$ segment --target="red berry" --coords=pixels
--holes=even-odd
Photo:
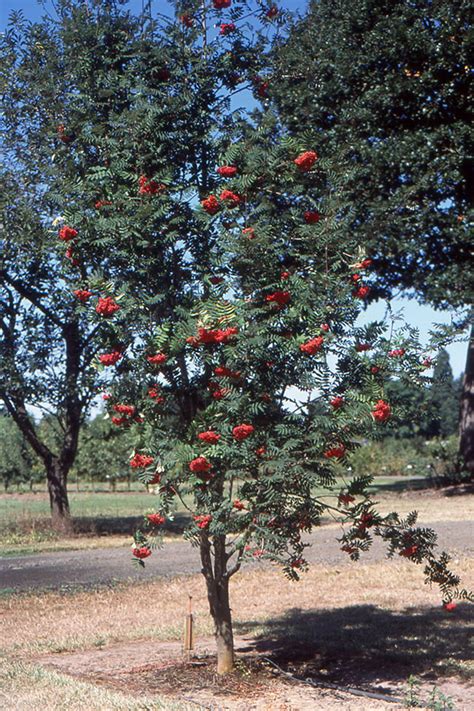
[[[443,603],[443,607],[446,611],[451,612],[452,612],[457,608],[457,604],[453,601],[448,601],[450,602],[445,602]]]
[[[200,440],[209,444],[217,444],[221,437],[221,435],[212,431],[207,431],[200,433],[197,435]]]
[[[302,172],[306,172],[310,170],[319,157],[315,151],[306,151],[302,153],[293,161]],[[277,13],[278,11],[275,7],[270,10],[276,10]]]
[[[134,547],[132,550],[132,555],[138,559],[143,559],[148,557],[151,555],[151,551],[149,547],[147,546],[143,546],[139,547]]]
[[[253,434],[255,428],[251,425],[247,424],[240,424],[242,425],[235,426],[232,431],[233,437],[238,441],[242,441],[248,437]]]

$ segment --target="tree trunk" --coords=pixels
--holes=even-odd
[[[464,471],[470,474],[471,480],[474,476],[474,324],[471,331],[463,383],[463,387],[461,399],[460,418],[460,442],[459,451],[461,459],[461,465]]]
[[[202,572],[206,580],[207,590],[210,612],[214,622],[217,656],[217,674],[226,674],[233,670],[235,661],[231,611],[229,601],[229,577],[226,567],[227,562],[225,544],[225,536],[215,536],[214,541],[214,569],[212,565],[211,549],[207,532],[203,531],[201,535],[200,551],[202,564]]]
[[[217,656],[217,674],[225,674],[231,672],[234,667],[234,648],[231,612],[229,604],[229,582],[227,578],[223,578],[219,582],[215,581],[210,582],[206,576],[207,589],[210,611],[212,617],[214,622]]]
[[[72,533],[73,527],[70,513],[67,489],[67,472],[62,469],[59,460],[55,459],[46,467],[47,481],[53,529],[62,533]]]
[[[210,593],[208,592],[208,596],[211,614],[214,622],[217,653],[217,674],[225,674],[231,672],[234,667],[234,648],[232,624],[231,613],[229,602],[229,582],[226,577],[220,581],[215,583]]]

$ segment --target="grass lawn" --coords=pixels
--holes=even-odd
[[[69,496],[71,509],[76,517],[114,517],[137,516],[143,510],[153,507],[153,496],[144,491],[138,492],[80,492],[70,491]],[[35,494],[16,494],[4,495],[0,497],[0,520],[6,523],[30,519],[41,520],[49,517],[49,501],[47,496],[43,491]]]
[[[76,535],[71,538],[60,538],[50,527],[48,496],[45,492],[0,495],[0,555],[12,555],[59,550],[105,547],[117,545],[129,545],[132,532],[142,523],[144,513],[154,509],[154,495],[143,490],[137,491],[98,492],[88,491],[79,492],[72,490],[70,494],[70,505],[74,516]],[[374,482],[372,490],[380,502],[380,511],[385,512],[395,509],[403,515],[416,508],[425,521],[464,520],[473,516],[472,507],[468,506],[468,497],[444,497],[440,499],[436,491],[421,488],[426,480],[422,478],[392,477],[377,477]],[[189,513],[182,507],[176,510],[174,520],[168,526],[167,534],[174,537],[188,521]]]
[[[51,528],[49,514],[49,502],[47,494],[43,492],[34,494],[12,494],[0,496],[0,532],[1,536],[0,555],[19,554],[27,554],[42,551],[100,547],[111,545],[130,544],[130,534],[143,520],[143,513],[153,508],[153,496],[145,492],[109,493],[78,492],[71,491],[70,496],[70,505],[75,517],[76,536],[68,539],[59,537]]]

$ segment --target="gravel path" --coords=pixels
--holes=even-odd
[[[198,551],[184,541],[168,542],[148,560],[144,570],[132,565],[130,552],[124,547],[47,553],[0,558],[0,590],[32,591],[48,588],[54,589],[80,586],[91,586],[122,581],[137,581],[177,575],[198,573],[200,569]],[[312,544],[304,555],[310,563],[321,563],[329,565],[351,565],[348,555],[341,552],[336,538],[340,535],[337,526],[326,526],[314,531],[308,539]],[[423,524],[434,528],[439,536],[440,546],[454,555],[460,554],[474,557],[474,524],[468,521],[454,521]],[[368,562],[381,561],[385,556],[385,549],[378,539],[369,553],[364,555],[362,560]]]

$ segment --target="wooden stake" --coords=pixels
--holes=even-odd
[[[184,635],[184,642],[183,649],[185,653],[189,655],[190,651],[194,649],[193,621],[192,606],[192,597],[193,596],[189,595],[189,602],[188,613],[185,618]]]

